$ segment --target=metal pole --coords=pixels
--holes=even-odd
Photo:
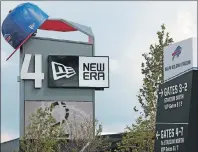
[[[88,147],[90,143],[88,142],[80,151],[80,152],[84,152],[84,150]]]

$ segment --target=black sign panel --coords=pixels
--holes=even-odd
[[[155,148],[155,152],[188,152],[186,145],[187,145],[187,140],[186,142],[188,135],[188,125],[186,124],[157,124],[156,127],[156,133]]]
[[[49,55],[48,58],[48,68],[49,66],[48,75],[48,86],[54,88],[60,87],[63,88],[79,88],[77,87],[86,88],[96,88],[100,89],[103,88],[108,88],[109,86],[109,57],[105,56],[96,56],[92,57],[88,56],[73,56]]]
[[[78,87],[79,85],[79,57],[77,56],[50,56],[52,55],[48,56],[48,65],[49,69],[48,74],[48,81],[49,87]]]
[[[180,76],[161,85],[160,84],[158,95],[157,111],[156,122],[156,133],[155,148],[155,152],[187,152],[189,151],[188,146],[190,139],[188,138],[189,132],[190,110],[192,107],[191,103],[192,99],[192,87],[193,75],[193,71],[190,71]]]
[[[191,98],[192,81],[192,77],[193,73],[191,72],[189,72],[176,78],[161,85],[160,85],[158,94],[157,113],[156,121],[158,122],[167,123],[188,123],[189,119],[190,102]]]

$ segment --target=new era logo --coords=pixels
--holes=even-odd
[[[34,23],[30,25],[29,24],[29,28],[33,30],[35,26],[35,23]]]
[[[75,75],[76,74],[75,70],[71,67],[68,67],[62,64],[55,62],[52,61],[51,63],[52,67],[53,78],[54,80],[58,80],[65,77],[66,78],[68,79],[69,78]]]

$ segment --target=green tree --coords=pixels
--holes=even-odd
[[[157,32],[158,39],[158,43],[153,45],[153,44],[150,45],[150,49],[149,53],[146,53],[142,54],[145,60],[141,65],[142,74],[144,75],[142,87],[139,90],[139,94],[137,95],[139,103],[140,103],[141,109],[137,109],[137,107],[134,107],[134,111],[139,113],[140,115],[137,119],[135,124],[132,124],[132,126],[125,128],[127,129],[126,133],[123,137],[123,138],[122,142],[118,144],[119,148],[120,149],[124,151],[125,150],[129,150],[129,148],[132,148],[134,152],[145,152],[143,151],[152,152],[154,149],[155,127],[156,112],[157,98],[157,93],[159,85],[159,84],[163,83],[163,48],[173,43],[173,40],[166,31],[165,24],[161,25],[161,30]]]
[[[79,123],[76,123],[75,116],[74,118],[71,122],[70,120],[68,127],[69,125],[70,135],[71,141],[65,144],[63,149],[66,151],[71,152],[108,152],[110,149],[110,143],[108,137],[106,138],[102,136],[101,137],[102,129],[102,125],[98,123],[97,119],[94,123],[96,124],[94,126],[93,123],[92,119],[83,118],[83,121]],[[93,131],[95,127],[95,135]]]
[[[59,125],[60,126],[53,126],[54,123],[56,123],[56,121],[53,117],[50,111],[54,107],[46,107],[45,109],[41,108],[37,109],[36,113],[34,113],[29,117],[30,121],[29,125],[25,128],[25,132],[24,136],[20,139],[20,152],[56,152],[59,150],[61,141],[62,142],[66,142],[65,140],[61,140],[60,136],[61,137],[64,137],[65,133],[63,127]]]
[[[92,119],[82,118],[83,121],[79,123],[74,114],[74,119],[67,122],[67,132],[64,125],[53,125],[57,122],[52,115],[51,112],[54,107],[48,107],[44,108],[40,108],[34,113],[30,117],[30,124],[26,127],[24,136],[20,140],[20,152],[56,152],[64,150],[70,152],[82,152],[86,151],[87,152],[96,151],[96,152],[101,150],[108,151],[110,144],[107,139],[100,136],[102,132],[102,125],[96,121],[93,123]],[[95,134],[93,133],[95,128]],[[69,138],[68,136],[69,133]]]

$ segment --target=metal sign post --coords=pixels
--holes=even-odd
[[[18,76],[18,82],[20,82],[20,137],[24,136],[26,126],[28,126],[30,122],[29,118],[31,114],[36,112],[38,108],[44,108],[54,106],[53,110],[49,110],[56,121],[55,125],[64,125],[66,134],[70,137],[72,129],[67,124],[71,123],[72,120],[75,120],[75,125],[85,120],[92,120],[94,125],[89,128],[95,128],[95,90],[102,90],[109,87],[109,56],[95,56],[95,50],[94,46],[95,40],[91,28],[83,25],[62,19],[52,19],[42,10],[34,4],[27,2],[17,6],[10,11],[2,23],[2,34],[7,43],[13,47],[14,51],[8,56],[7,60],[9,60],[20,47],[20,68],[19,66],[20,76]],[[46,30],[62,32],[71,32],[78,31],[88,36],[88,42],[82,42],[36,37],[37,30]],[[7,150],[11,148],[6,145]]]
[[[89,42],[80,42],[64,40],[60,40],[47,38],[33,37],[23,45],[20,51],[20,123],[20,138],[24,135],[25,128],[29,123],[29,117],[31,113],[35,112],[37,108],[49,106],[53,104],[56,110],[54,114],[57,124],[68,121],[74,117],[71,113],[74,113],[78,116],[76,121],[81,122],[83,118],[91,118],[95,121],[95,89],[102,90],[109,87],[109,57],[105,56],[95,56],[94,43],[94,36],[89,28],[76,23],[70,22],[61,19],[54,19],[50,20],[47,20],[41,28],[47,30],[51,29],[56,31],[59,29],[52,29],[58,26],[49,26],[55,22],[64,23],[67,31],[68,26],[87,34],[89,38]]]

